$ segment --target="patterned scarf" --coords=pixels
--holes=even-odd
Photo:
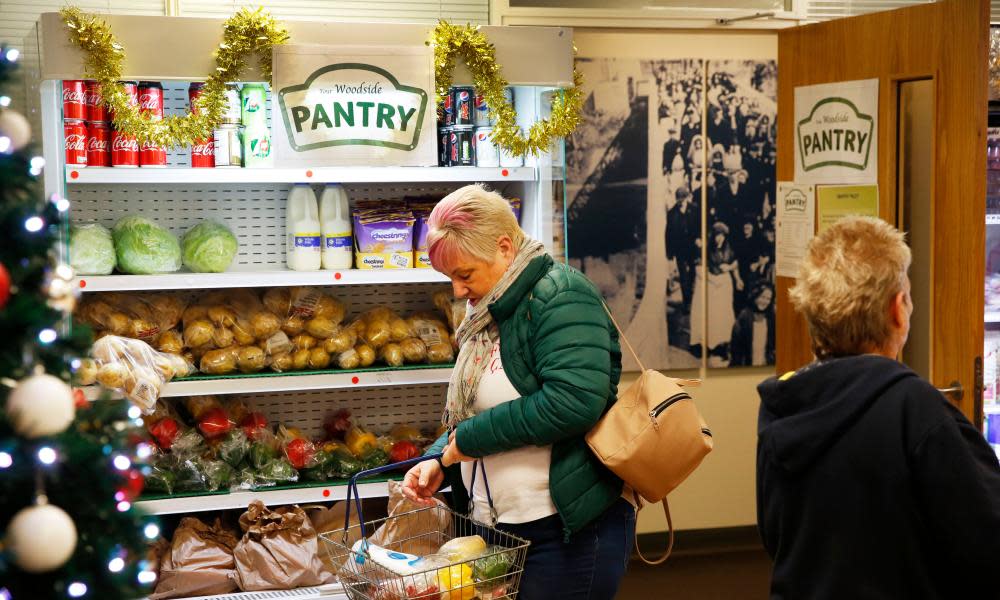
[[[468,305],[466,316],[456,331],[456,335],[459,351],[448,389],[446,407],[441,423],[452,429],[462,421],[473,416],[472,405],[477,395],[478,387],[494,345],[499,338],[499,330],[489,311],[489,306],[503,296],[532,260],[547,253],[544,245],[526,237],[512,263],[491,290],[474,305]]]

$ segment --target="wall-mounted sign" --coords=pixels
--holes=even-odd
[[[841,219],[848,216],[858,216],[879,217],[878,185],[835,186],[829,185],[817,187],[818,226],[817,233],[822,232]]]
[[[437,162],[433,92],[433,68],[431,51],[427,46],[381,48],[349,46],[289,46],[274,47],[274,87],[272,113],[275,149],[275,165],[281,167],[305,165],[310,166],[362,165],[383,166],[432,166]]]
[[[870,79],[800,87],[795,88],[795,179],[797,183],[876,183],[878,155],[878,79]]]
[[[811,185],[800,185],[790,182],[777,182],[776,224],[776,275],[783,277],[797,277],[800,264],[804,257],[809,241],[814,237],[815,223],[815,187]]]

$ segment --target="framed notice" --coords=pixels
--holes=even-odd
[[[805,255],[808,244],[814,235],[815,225],[815,187],[811,185],[799,185],[789,182],[777,182],[776,239],[776,275],[783,277],[797,277],[799,266]]]
[[[794,112],[795,116],[795,182],[809,184],[876,183],[878,155],[878,79],[870,79],[800,87],[795,88]]]
[[[879,217],[878,190],[877,185],[861,185],[857,186],[817,186],[818,226],[819,233],[846,216],[868,216]]]
[[[274,131],[275,167],[356,165],[375,166],[432,166],[437,164],[432,50],[425,45],[389,47],[302,45],[281,45],[273,49],[272,123]]]

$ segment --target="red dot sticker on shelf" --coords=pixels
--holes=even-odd
[[[330,490],[326,489],[324,489],[322,493],[323,497],[327,498],[328,497],[330,496]]]
[[[79,171],[75,170],[72,170],[70,174],[70,178],[75,180],[79,178]]]
[[[509,174],[509,170],[507,169],[503,169],[501,172],[502,176],[507,177]]]
[[[338,272],[334,274],[334,276],[335,280],[339,280],[342,279],[342,274],[339,272]]]
[[[313,172],[310,168],[310,170],[306,170],[305,175],[308,178],[312,178],[313,176]]]
[[[359,377],[355,376],[351,380],[353,384],[358,384],[360,381]]]
[[[85,288],[87,284],[86,280],[81,279],[79,282],[79,287],[81,288]]]

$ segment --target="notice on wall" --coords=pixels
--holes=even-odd
[[[431,48],[423,45],[383,47],[307,45],[283,45],[273,48],[273,124],[276,167],[357,165],[380,166],[432,166],[437,164],[436,116],[433,103],[433,60]]]
[[[794,146],[795,154],[795,181],[799,183],[820,184],[839,184],[850,183],[873,184],[877,182],[878,145],[878,79],[870,79],[809,86],[796,87],[794,104],[795,126]]]
[[[797,277],[799,266],[805,255],[806,249],[815,232],[815,187],[811,185],[802,185],[790,182],[777,182],[776,239],[776,275],[782,277]]]
[[[818,233],[823,231],[841,219],[848,216],[868,216],[879,217],[878,190],[877,185],[854,185],[852,186],[818,186],[816,190],[818,214]]]

